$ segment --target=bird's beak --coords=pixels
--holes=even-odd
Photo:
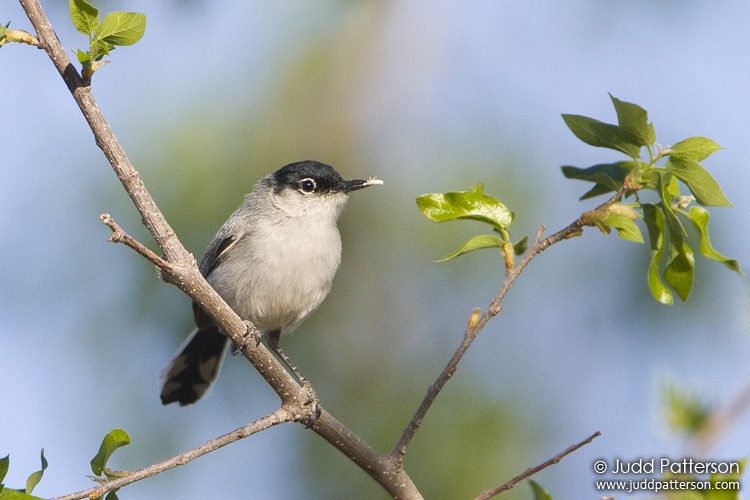
[[[342,192],[346,193],[357,190],[374,185],[382,185],[384,181],[374,178],[370,178],[366,180],[359,179],[353,180],[347,180],[342,182],[340,188]]]

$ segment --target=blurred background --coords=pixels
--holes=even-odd
[[[589,186],[562,177],[560,165],[586,166],[621,159],[617,154],[581,144],[565,127],[560,113],[582,114],[613,123],[616,118],[607,92],[645,107],[663,145],[694,135],[708,136],[727,148],[705,161],[735,207],[712,209],[711,231],[714,247],[748,267],[750,209],[748,156],[750,4],[743,1],[433,1],[119,2],[96,3],[103,11],[136,10],[148,15],[146,37],[134,47],[118,48],[92,81],[98,102],[159,205],[185,245],[198,259],[218,228],[259,178],[296,159],[316,159],[331,164],[347,178],[378,176],[386,185],[353,195],[340,222],[344,259],[328,300],[282,345],[315,387],[324,407],[383,453],[391,449],[425,393],[459,343],[472,308],[486,306],[496,294],[503,276],[499,252],[485,251],[440,264],[432,263],[484,229],[479,223],[434,224],[421,216],[414,199],[423,193],[466,189],[477,181],[516,213],[513,238],[534,234],[541,223],[552,233],[596,204],[576,200]],[[44,451],[51,465],[34,494],[53,497],[89,487],[89,463],[105,433],[120,426],[132,436],[132,444],[114,454],[112,468],[136,469],[173,456],[273,411],[279,400],[244,359],[230,356],[210,397],[189,408],[160,406],[157,374],[193,327],[189,301],[180,291],[159,281],[152,266],[126,247],[110,244],[98,215],[109,212],[126,231],[157,249],[91,136],[89,128],[45,53],[15,44],[0,51],[0,146],[4,174],[0,187],[0,456],[11,455],[7,486],[21,487]],[[645,277],[649,248],[587,229],[583,237],[554,246],[531,264],[508,296],[502,313],[486,327],[427,417],[406,457],[406,468],[427,498],[471,498],[600,430],[602,437],[535,477],[555,498],[595,498],[593,460],[682,457],[689,443],[668,426],[661,395],[664,380],[672,380],[719,408],[731,404],[750,380],[748,280],[698,256],[696,284],[688,303],[665,307],[651,298]],[[300,426],[286,424],[121,491],[121,498],[386,498],[378,486],[337,451]],[[750,418],[743,413],[707,453],[716,460],[749,455]],[[43,4],[66,49],[85,48],[86,37],[74,31],[64,1]],[[0,23],[32,31],[19,5],[7,0],[0,10]],[[528,485],[521,484],[500,498],[530,499]]]

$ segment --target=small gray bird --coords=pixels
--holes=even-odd
[[[200,264],[200,270],[209,283],[240,317],[253,323],[265,337],[268,343],[291,368],[288,359],[278,347],[279,336],[293,329],[320,305],[329,292],[341,258],[341,238],[336,223],[350,192],[383,182],[373,178],[366,180],[344,180],[338,172],[328,165],[314,161],[303,161],[290,164],[261,179],[247,196],[238,210],[231,215],[210,244]],[[194,403],[203,396],[217,377],[230,340],[195,301],[193,307],[196,328],[172,360],[160,374],[162,381],[161,400],[164,405],[177,402],[182,406]]]

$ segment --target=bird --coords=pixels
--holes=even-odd
[[[307,160],[289,164],[259,180],[240,206],[219,230],[209,245],[200,263],[200,271],[208,282],[241,319],[251,322],[302,383],[301,377],[278,345],[280,336],[293,330],[319,306],[328,294],[340,264],[342,247],[337,221],[351,192],[383,183],[377,178],[346,180],[332,167],[317,161]],[[192,305],[196,327],[174,357],[160,373],[162,404],[166,405],[176,402],[181,406],[193,404],[203,397],[217,378],[229,344],[229,338],[195,300]]]

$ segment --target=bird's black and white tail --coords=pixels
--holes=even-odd
[[[225,335],[215,326],[200,330],[196,328],[181,347],[178,353],[162,371],[159,376],[162,382],[161,400],[164,405],[177,402],[182,406],[188,405],[196,402],[206,393],[217,377],[226,353],[229,338]]]

